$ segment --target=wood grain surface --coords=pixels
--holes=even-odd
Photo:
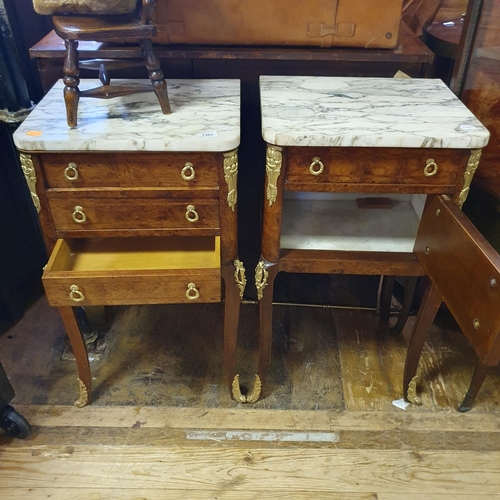
[[[376,316],[373,312],[275,306],[273,354],[264,398],[251,407],[235,403],[228,395],[222,365],[222,305],[216,304],[118,307],[114,326],[104,337],[108,348],[91,361],[94,391],[93,404],[82,409],[74,408],[76,369],[74,362],[60,359],[66,343],[59,314],[42,299],[33,304],[22,321],[0,337],[0,352],[17,394],[12,404],[30,421],[34,433],[26,440],[14,440],[1,433],[0,498],[32,499],[155,500],[162,498],[223,499],[267,499],[400,500],[499,499],[500,483],[500,371],[492,370],[468,415],[457,413],[456,407],[468,385],[474,362],[472,350],[447,314],[440,314],[425,346],[421,366],[423,407],[409,406],[406,412],[393,406],[392,401],[402,397],[402,366],[413,317],[399,338],[375,333]],[[283,275],[276,280],[276,297],[325,303],[342,300],[347,304],[367,303],[374,278],[358,276],[352,285],[345,276]],[[252,379],[255,366],[257,313],[255,306],[242,306],[239,357],[244,382]],[[261,440],[280,433],[303,441]],[[334,442],[314,441],[314,432],[335,436]],[[208,441],[190,438],[194,430],[209,435]]]

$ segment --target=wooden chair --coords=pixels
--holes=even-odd
[[[56,33],[65,41],[66,51],[64,66],[64,98],[66,106],[68,127],[77,127],[77,111],[80,97],[109,98],[143,92],[143,89],[126,86],[110,86],[109,69],[146,66],[153,88],[164,114],[170,114],[171,110],[168,98],[167,85],[158,60],[153,50],[152,39],[156,34],[156,27],[149,23],[157,0],[123,0],[124,7],[116,12],[111,9],[103,12],[107,2],[88,2],[82,10],[82,2],[75,1],[77,7],[70,12],[71,0],[34,0],[35,11],[42,14],[53,13],[53,22]],[[89,41],[123,43],[123,41],[140,43],[144,59],[96,59],[79,62],[78,49],[78,40]],[[102,86],[82,91],[78,88],[80,67],[98,70]]]

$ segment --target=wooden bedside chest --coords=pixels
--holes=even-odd
[[[221,302],[221,278],[225,281],[224,293],[225,305],[224,346],[225,366],[229,385],[236,376],[236,345],[239,308],[246,281],[244,267],[238,259],[237,230],[237,203],[238,147],[240,139],[240,84],[238,80],[175,80],[169,82],[173,114],[166,116],[160,112],[148,81],[133,80],[126,83],[146,89],[143,93],[103,101],[85,100],[79,104],[79,128],[71,129],[66,126],[61,81],[50,91],[15,134],[14,140],[21,153],[23,169],[39,215],[47,248],[51,255],[42,277],[49,304],[58,307],[71,342],[77,362],[80,390],[77,406],[85,406],[91,399],[91,375],[85,344],[74,315],[74,306]],[[96,85],[91,81],[83,81],[82,88]]]
[[[427,227],[431,216],[428,209],[422,215],[427,195],[442,195],[440,203],[447,206],[464,202],[483,147],[488,143],[489,133],[440,80],[263,76],[260,81],[262,120],[262,135],[267,144],[265,197],[263,210],[262,255],[256,271],[260,321],[260,348],[257,380],[263,385],[266,379],[271,353],[273,282],[278,272],[381,275],[388,276],[417,276],[428,274],[435,282],[446,302],[447,288],[426,262],[440,253],[431,248],[429,258],[423,259],[420,254],[423,239],[418,236],[419,226]],[[384,197],[384,208],[378,208],[380,200],[365,200],[371,197]],[[430,196],[426,204],[432,206],[434,196]],[[449,246],[448,251],[461,249]]]

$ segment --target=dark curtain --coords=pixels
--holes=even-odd
[[[37,217],[21,168],[18,154],[14,145],[12,136],[16,128],[28,114],[32,106],[27,83],[22,67],[22,63],[4,1],[0,0],[0,180],[0,322],[12,323],[20,319],[28,302],[41,290],[40,281],[41,271],[46,259]]]

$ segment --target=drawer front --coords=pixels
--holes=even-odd
[[[179,188],[214,187],[218,186],[217,167],[218,154],[214,153],[177,153],[81,154],[65,153],[63,154],[42,154],[41,158],[47,184],[52,188],[120,187],[168,187]]]
[[[454,186],[463,165],[471,152],[467,150],[419,149],[351,148],[290,148],[287,153],[287,183],[314,184],[328,183],[357,184],[396,184],[440,186]]]
[[[71,196],[49,196],[49,204],[56,230],[61,231],[135,229],[156,230],[161,229],[219,229],[219,207],[217,199],[195,198],[170,200],[159,198],[105,198],[82,196],[72,193]]]
[[[220,273],[213,271],[202,274],[191,275],[188,270],[184,276],[175,276],[158,273],[136,275],[130,272],[125,275],[118,273],[111,277],[85,277],[79,276],[59,278],[52,277],[50,274],[44,273],[43,282],[48,301],[51,306],[129,305],[140,304],[197,303],[220,302],[221,296],[221,284]]]
[[[219,302],[221,295],[220,248],[220,237],[210,237],[110,238],[58,240],[46,266],[42,278],[49,303],[53,306],[103,305],[173,303]]]

